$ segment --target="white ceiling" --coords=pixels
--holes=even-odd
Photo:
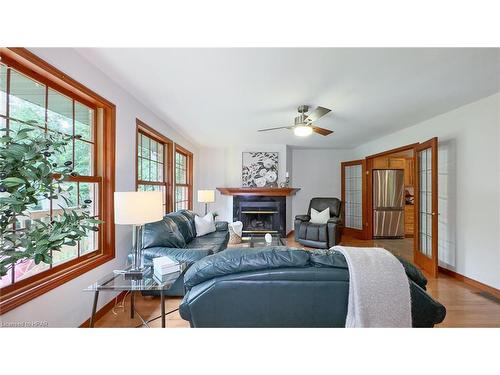
[[[301,147],[321,147],[350,148],[394,131],[417,123],[494,93],[500,91],[500,49],[462,48],[343,48],[310,49],[298,48],[223,49],[217,48],[184,49],[166,48],[150,49],[78,48],[78,52],[99,68],[164,120],[185,133],[198,144],[208,146],[226,146],[231,144],[278,143]],[[307,138],[297,138],[287,129],[259,134],[258,129],[292,124],[299,104],[328,107],[334,110],[316,124],[336,132],[326,138],[315,134]]]

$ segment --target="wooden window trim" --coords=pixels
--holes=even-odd
[[[81,257],[56,266],[48,270],[0,289],[0,315],[5,313],[65,283],[115,258],[115,238],[113,198],[115,187],[115,133],[116,109],[115,105],[24,48],[0,48],[0,61],[8,65],[22,73],[60,92],[97,111],[102,111],[103,124],[99,134],[95,133],[94,143],[101,146],[94,151],[99,155],[94,159],[99,161],[94,170],[101,182],[101,186],[99,190],[100,216],[104,222],[100,227],[99,249]],[[95,178],[90,175],[89,182],[94,182]]]
[[[149,126],[139,119],[136,119],[136,136],[135,169],[136,191],[140,185],[148,185],[165,186],[166,211],[170,213],[174,204],[173,199],[173,162],[172,164],[174,144],[171,140],[159,132]],[[139,137],[140,134],[144,134],[155,141],[164,145],[164,178],[165,182],[161,182],[145,181],[139,180],[139,172],[138,163],[139,157],[138,153]]]
[[[188,188],[188,209],[193,211],[193,154],[192,152],[177,144],[175,144],[174,149],[174,161],[175,159],[175,153],[179,153],[187,157],[187,164],[188,162],[187,171],[187,184],[181,184],[177,183],[175,176],[175,169],[174,172],[174,200],[175,198],[175,187],[179,186]],[[174,202],[174,209],[176,208],[175,205],[176,202]]]

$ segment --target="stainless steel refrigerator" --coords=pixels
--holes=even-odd
[[[373,170],[373,183],[374,237],[381,238],[404,238],[404,170],[396,169],[389,169],[385,170]]]

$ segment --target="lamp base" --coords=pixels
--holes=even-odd
[[[145,273],[146,273],[146,269],[136,269],[132,270],[128,270],[123,272],[125,279],[128,279],[139,280],[143,278]]]

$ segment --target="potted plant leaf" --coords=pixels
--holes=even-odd
[[[101,221],[91,216],[88,208],[92,201],[88,199],[78,206],[68,204],[68,196],[73,187],[65,183],[77,174],[73,169],[73,161],[57,162],[66,148],[77,136],[70,136],[54,132],[43,132],[34,121],[28,121],[18,131],[0,128],[0,277],[5,276],[14,266],[33,260],[37,265],[41,262],[51,265],[53,253],[59,251],[65,246],[74,246],[87,235],[88,231],[98,231]],[[46,210],[42,217],[32,218],[31,215],[34,207],[43,207],[49,199],[53,205],[59,205],[58,210]],[[64,201],[67,203],[64,208],[60,203]]]

